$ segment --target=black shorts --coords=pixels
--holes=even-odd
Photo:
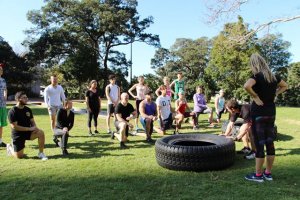
[[[30,140],[30,138],[32,133],[31,131],[27,131],[25,132],[21,132],[13,134],[12,135],[12,140],[14,151],[14,152],[18,152],[25,148],[25,142],[26,140]]]
[[[140,114],[139,110],[139,107],[140,103],[144,100],[136,100],[136,108],[137,112],[137,116],[138,118]]]
[[[172,119],[172,113],[171,113],[168,118],[164,119],[165,120],[160,121],[160,129],[163,131],[170,129],[172,125],[173,120]]]
[[[107,110],[107,114],[110,115],[114,113],[115,109],[114,105],[112,104],[108,104]]]

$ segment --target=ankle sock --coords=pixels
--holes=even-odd
[[[256,173],[256,176],[260,177],[261,175],[262,177],[262,173]]]
[[[265,170],[264,173],[268,175],[272,173],[271,172],[267,170]]]

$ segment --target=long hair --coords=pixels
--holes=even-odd
[[[93,83],[97,83],[97,81],[96,80],[92,80],[91,82],[90,80],[89,87],[90,89]]]
[[[264,58],[257,53],[255,53],[251,55],[250,60],[250,64],[252,71],[254,75],[258,74],[260,71],[263,75],[265,80],[269,83],[276,81],[276,77],[275,76],[271,71],[269,67]]]

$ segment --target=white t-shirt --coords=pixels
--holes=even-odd
[[[44,91],[44,100],[46,104],[48,107],[53,106],[61,106],[63,101],[65,101],[66,98],[62,86],[58,85],[54,87],[51,85],[50,85],[46,87]]]
[[[161,107],[161,116],[162,120],[167,119],[170,115],[171,114],[170,105],[171,101],[169,96],[164,96],[166,97],[160,96],[156,99],[156,104]]]
[[[137,94],[138,100],[144,100],[145,98],[145,94],[147,91],[147,87],[144,85],[137,84],[136,88],[136,92]]]
[[[108,98],[107,104],[113,104],[112,100],[113,101],[117,101],[118,100],[119,92],[119,88],[115,83],[114,85],[110,84],[106,87],[109,87],[109,95],[112,101],[111,102]]]

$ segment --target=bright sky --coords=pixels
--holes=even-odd
[[[217,25],[212,26],[205,24],[207,11],[204,3],[210,0],[139,0],[138,11],[141,17],[154,16],[154,23],[148,30],[148,32],[159,35],[162,47],[168,48],[175,42],[176,38],[187,38],[196,39],[204,36],[210,38],[216,36],[222,29],[225,22],[236,21],[237,17],[226,19],[230,21],[223,21]],[[33,25],[27,21],[26,14],[29,10],[38,9],[43,5],[43,0],[0,0],[1,15],[0,22],[1,26],[0,35],[13,47],[15,51],[22,51],[21,43],[25,38],[24,30],[29,28]],[[295,0],[250,0],[247,4],[243,5],[239,13],[250,26],[250,28],[254,28],[260,23],[264,23],[274,19],[296,15],[300,14],[300,2]],[[299,38],[300,32],[300,19],[294,21],[278,24],[271,27],[269,33],[283,33],[283,39],[292,43],[290,50],[292,54],[292,62],[300,62],[300,42]],[[139,75],[153,72],[150,67],[150,60],[154,57],[155,49],[142,43],[133,43],[133,75]],[[130,45],[122,48],[130,59]],[[260,36],[268,33],[268,29],[259,33]]]

